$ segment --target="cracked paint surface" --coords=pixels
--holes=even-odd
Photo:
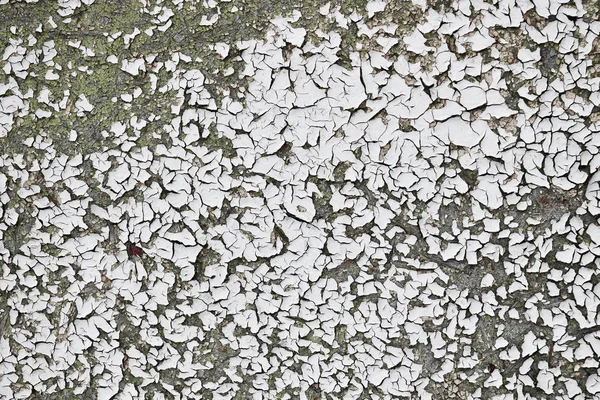
[[[334,1],[316,6],[294,2],[161,0],[141,0],[120,4],[106,0],[0,1],[0,379],[0,399],[576,399],[600,399],[600,281],[598,272],[600,251],[600,8],[593,2],[573,0]]]

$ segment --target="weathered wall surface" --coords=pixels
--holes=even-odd
[[[598,260],[600,253],[600,126],[600,8],[596,2],[559,0],[349,1],[314,2],[222,1],[0,0],[0,399],[599,399],[600,303]]]

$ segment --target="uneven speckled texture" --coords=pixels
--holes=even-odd
[[[328,3],[279,1],[226,1],[0,0],[0,399],[28,399],[579,399],[600,399],[600,285],[598,272],[600,249],[600,3],[583,0],[332,1]]]

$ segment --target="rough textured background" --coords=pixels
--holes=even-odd
[[[388,399],[395,398],[472,399],[600,399],[599,277],[600,147],[600,7],[593,1],[512,0],[271,2],[207,1],[0,0],[0,399]]]

